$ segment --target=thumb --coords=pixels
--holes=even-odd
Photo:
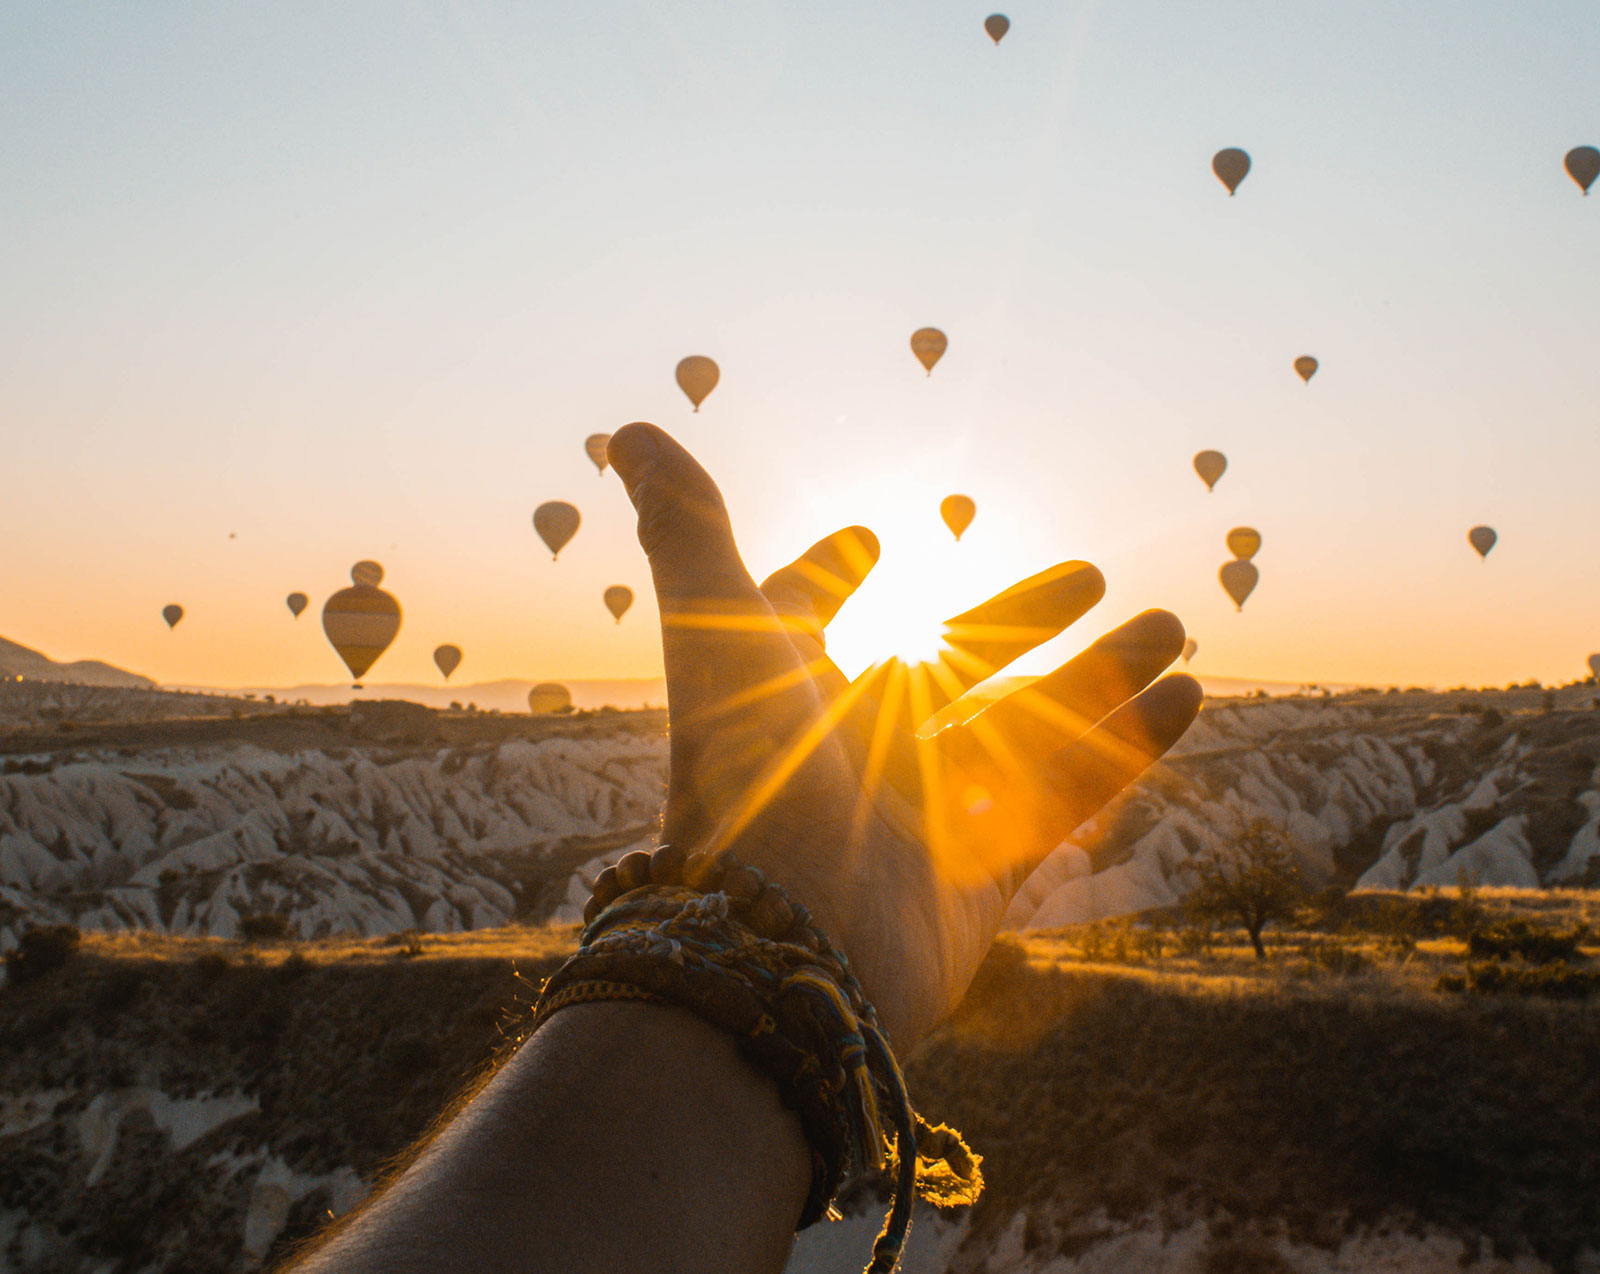
[[[608,459],[621,478],[638,516],[638,537],[651,565],[655,590],[659,599],[747,599],[756,589],[738,553],[724,501],[713,479],[679,443],[654,425],[637,421],[614,433],[607,448]]]

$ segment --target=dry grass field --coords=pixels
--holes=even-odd
[[[1081,1251],[1120,1219],[1251,1227],[1334,1249],[1352,1231],[1386,1227],[1455,1234],[1505,1255],[1528,1253],[1563,1271],[1600,1245],[1600,1156],[1593,1133],[1600,1124],[1600,998],[1543,987],[1443,990],[1478,964],[1588,972],[1596,950],[1588,935],[1561,961],[1473,955],[1474,934],[1591,934],[1600,905],[1583,893],[1441,891],[1419,895],[1323,895],[1270,941],[1268,960],[1256,961],[1241,933],[1194,934],[1175,914],[1001,940],[957,1017],[907,1060],[913,1096],[928,1114],[956,1123],[985,1157],[989,1191],[973,1213],[966,1247],[981,1247],[1025,1213],[1027,1245],[1041,1253]],[[307,1183],[350,1171],[369,1182],[517,1032],[530,987],[570,950],[575,930],[564,927],[257,944],[152,935],[88,935],[61,964],[0,990],[0,1093],[51,1093],[51,1115],[0,1140],[0,1213],[24,1213],[56,1243],[56,1270],[92,1269],[108,1262],[219,1272],[259,1267],[269,1252],[243,1252],[244,1219],[260,1195],[239,1165],[269,1152]],[[134,1090],[177,1103],[244,1093],[255,1105],[181,1146],[149,1120],[124,1118],[113,1159],[90,1189],[80,1131],[95,1095]],[[336,1201],[327,1185],[301,1186],[268,1248],[274,1252],[314,1227]]]

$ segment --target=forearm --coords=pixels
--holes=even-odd
[[[682,1010],[630,1002],[569,1007],[551,1018],[446,1127],[413,1165],[352,1223],[298,1266],[294,1274],[447,1274],[451,1271],[492,1274],[516,1270],[619,1274],[714,1270],[753,1274],[781,1271],[810,1182],[809,1155],[799,1120],[778,1099],[776,1084],[742,1058],[731,1037]]]

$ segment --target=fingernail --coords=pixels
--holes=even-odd
[[[607,451],[608,459],[630,491],[655,458],[658,451],[655,427],[645,422],[634,422],[617,431],[609,442]]]

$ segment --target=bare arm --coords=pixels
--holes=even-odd
[[[608,453],[634,504],[660,607],[672,746],[663,837],[682,850],[731,851],[802,903],[845,955],[891,1044],[903,1057],[961,998],[1018,886],[1061,839],[1120,791],[1182,734],[1200,707],[1199,686],[1186,676],[1158,678],[1183,647],[1183,626],[1160,610],[1137,616],[1037,683],[1000,698],[971,720],[924,736],[921,729],[941,707],[1077,619],[1099,600],[1105,583],[1089,563],[1061,562],[947,622],[947,656],[932,667],[886,662],[850,683],[824,652],[824,628],[877,561],[877,539],[860,526],[834,533],[758,587],[744,568],[717,485],[681,445],[651,425],[631,424],[613,436]],[[776,1085],[744,1062],[730,1039],[684,1012],[637,1004],[576,1006],[556,1013],[382,1196],[298,1269],[304,1274],[332,1271],[724,1271],[745,1274],[780,1270],[808,1190],[811,1159],[797,1119],[779,1103]]]
[[[306,1274],[453,1274],[501,1274],[509,1271],[776,1274],[785,1262],[811,1174],[799,1120],[778,1101],[776,1086],[741,1057],[730,1037],[680,1009],[645,1004],[596,1004],[568,1008],[530,1038],[397,1182],[298,1270]]]

